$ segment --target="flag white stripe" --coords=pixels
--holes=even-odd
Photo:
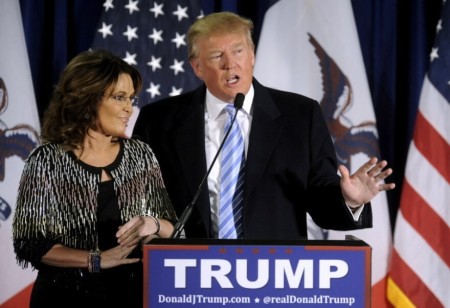
[[[450,185],[441,175],[418,150],[413,142],[412,142],[410,146],[407,166],[405,172],[405,176],[412,187],[443,220],[450,226],[450,204],[445,204],[445,200],[450,200]]]
[[[450,120],[448,117],[450,114],[450,104],[441,94],[431,83],[427,75],[424,79],[424,82],[420,99],[419,109],[422,114],[428,121],[440,134],[447,142],[450,145]]]
[[[401,230],[401,232],[396,232],[394,237],[396,251],[404,261],[420,278],[428,287],[433,294],[444,304],[444,307],[450,307],[450,298],[448,295],[448,289],[450,285],[450,270],[442,260],[421,236],[404,218],[400,210],[397,217],[396,224],[396,230]],[[429,264],[433,264],[432,268]]]

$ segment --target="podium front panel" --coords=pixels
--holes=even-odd
[[[144,246],[144,307],[169,307],[173,308],[192,307],[272,307],[276,306],[291,307],[298,305],[305,307],[316,307],[326,305],[349,307],[370,307],[370,268],[371,248],[362,241],[288,241],[279,242],[234,240],[164,240],[160,239]]]

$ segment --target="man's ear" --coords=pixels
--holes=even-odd
[[[191,66],[195,74],[199,79],[203,80],[203,76],[201,67],[199,63],[196,58],[192,58],[190,61]]]

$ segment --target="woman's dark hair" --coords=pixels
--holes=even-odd
[[[135,95],[141,90],[142,84],[142,78],[138,70],[125,62],[108,51],[102,50],[90,50],[79,54],[70,61],[62,73],[59,81],[55,88],[48,108],[45,112],[41,136],[43,142],[49,142],[61,144],[67,149],[82,148],[83,141],[89,129],[95,127],[95,122],[97,118],[97,114],[98,106],[106,90],[115,86],[121,74],[126,74],[130,76],[134,87]]]

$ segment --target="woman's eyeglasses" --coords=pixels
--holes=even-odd
[[[104,94],[104,96],[112,99],[114,103],[121,106],[126,106],[124,105],[128,102],[129,100],[132,106],[137,106],[138,102],[138,97],[136,96],[130,96],[128,97],[123,95],[117,94]]]

